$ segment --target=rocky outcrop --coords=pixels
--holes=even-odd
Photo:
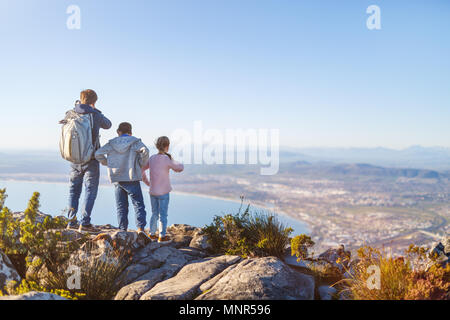
[[[187,300],[192,299],[201,293],[199,289],[200,285],[213,277],[231,265],[240,261],[240,257],[236,256],[220,256],[213,258],[208,258],[192,262],[182,268],[180,272],[176,276],[157,284],[140,298],[142,300]]]
[[[183,224],[176,224],[169,226],[167,229],[167,234],[171,237],[172,241],[172,245],[177,248],[186,247],[188,247],[194,236],[196,234],[202,229]]]
[[[119,278],[116,273],[111,273],[116,281],[115,285],[120,289],[113,299],[118,300],[252,300],[271,299],[275,300],[314,299],[328,300],[339,298],[335,288],[328,286],[350,275],[344,271],[351,272],[358,260],[351,261],[350,252],[343,247],[331,248],[314,258],[297,261],[297,257],[291,255],[290,249],[286,248],[283,258],[270,257],[243,259],[237,256],[212,256],[207,236],[199,228],[181,224],[169,226],[168,231],[172,241],[161,245],[134,231],[123,231],[108,225],[100,227],[102,233],[94,235],[84,235],[75,230],[49,230],[48,233],[55,232],[61,233],[63,243],[78,241],[84,244],[59,266],[57,272],[65,273],[69,265],[95,267],[100,263],[123,264],[124,268],[113,269],[121,272]],[[7,256],[0,251],[0,286],[4,287],[11,279],[20,282],[20,277]],[[38,257],[36,261],[26,270],[20,271],[30,280],[37,281],[41,286],[50,275],[45,266],[38,268]],[[61,297],[49,293],[31,292],[23,295],[5,297],[1,300],[65,300]],[[450,260],[450,237],[446,237],[434,246],[433,252],[444,265]],[[320,273],[320,282],[316,285],[313,275]],[[38,214],[37,221],[43,221],[47,215]],[[17,219],[23,218],[23,214],[16,214]],[[341,299],[346,298],[343,293],[339,293]]]
[[[125,270],[126,279],[125,283],[129,283],[142,280],[151,280],[160,281],[172,276],[177,272],[189,261],[194,259],[194,257],[186,254],[170,246],[163,246],[150,253],[136,264],[133,264]]]
[[[450,236],[447,236],[442,239],[442,243],[444,246],[444,251],[446,255],[450,255]]]
[[[115,296],[114,300],[139,300],[141,296],[145,294],[147,292],[157,283],[156,279],[152,280],[143,280],[134,282],[120,289],[116,296]]]
[[[42,223],[45,219],[47,217],[52,217],[51,215],[45,214],[39,211],[38,211],[36,215],[36,223]],[[13,214],[13,218],[21,222],[24,222],[25,220],[25,212],[14,212]],[[66,219],[65,217],[62,218]]]
[[[168,228],[174,241],[163,245],[153,242],[135,251],[130,265],[123,273],[124,285],[114,298],[118,300],[170,300],[175,299],[179,300],[202,299],[313,299],[315,283],[312,276],[294,270],[281,260],[273,257],[247,259],[243,260],[236,256],[208,256],[208,249],[206,236],[200,233],[200,229],[184,225],[175,225]],[[203,244],[192,247],[194,242]]]
[[[162,246],[157,243],[152,243],[147,246],[134,255],[132,264],[123,272],[123,283],[126,284],[116,295],[115,300],[137,300],[145,293],[151,289],[156,284],[172,277],[188,262],[202,257],[204,254],[188,248],[182,249],[177,249],[167,245]]]
[[[25,294],[21,295],[13,296],[8,296],[0,297],[0,300],[67,300],[67,299],[52,293],[41,292],[37,292],[33,291],[34,292],[29,292]]]
[[[235,267],[228,271],[226,275],[222,276],[210,289],[195,299],[200,300],[229,300],[231,299],[242,300],[246,299],[251,300],[270,299],[281,300],[291,300],[295,299],[306,300],[314,299],[314,291],[315,285],[313,277],[295,271],[290,268],[282,261],[274,257],[245,259]]]
[[[348,267],[350,263],[351,255],[350,251],[346,251],[343,245],[342,245],[337,248],[331,248],[319,255],[318,260],[326,261],[334,267],[338,269],[342,273],[344,273],[346,268],[348,268]]]
[[[450,264],[450,237],[446,235],[441,241],[434,245],[430,255],[434,255],[437,260],[441,265],[445,267],[449,262]]]
[[[210,290],[218,281],[224,277],[234,269],[238,264],[233,264],[233,265],[229,267],[222,272],[211,279],[202,284],[199,288],[202,293],[206,293],[205,292]]]
[[[207,236],[199,233],[195,235],[194,236],[189,245],[191,247],[196,248],[202,250],[209,251],[207,250],[211,249],[211,245],[209,244]]]
[[[91,235],[89,240],[82,245],[80,249],[73,253],[70,258],[69,264],[76,265],[80,265],[92,263],[99,260],[106,262],[116,263],[118,260],[126,258],[145,246],[150,243],[150,240],[140,236],[136,231],[124,231],[106,226],[101,229],[101,233],[97,235]]]
[[[0,251],[0,290],[5,287],[8,283],[8,282],[13,281],[19,282],[22,280],[21,279],[18,273],[11,262],[7,255]]]
[[[77,250],[71,254],[69,259],[61,267],[62,273],[69,264],[81,267],[91,264],[95,265],[98,261],[116,264],[126,260],[127,265],[117,280],[121,288],[113,299],[118,300],[235,300],[248,299],[252,300],[269,299],[283,300],[288,299],[314,299],[315,295],[324,300],[332,299],[336,290],[325,285],[316,289],[309,261],[297,261],[297,257],[292,257],[288,248],[283,260],[273,257],[243,259],[237,256],[211,256],[210,247],[207,236],[198,228],[186,225],[172,225],[167,230],[173,241],[163,244],[153,242],[134,231],[122,231],[108,225],[100,226],[101,234],[87,235],[88,240]],[[350,253],[342,247],[328,250],[318,257],[317,261],[340,269],[338,261],[345,264],[350,257]],[[61,297],[45,293],[30,293],[26,295],[9,297],[9,299],[33,299],[37,300],[62,299]],[[76,241],[86,237],[75,230],[60,230],[65,241]],[[45,268],[37,270],[30,266],[26,278],[46,278]],[[8,274],[8,279],[21,281],[19,276],[11,270]],[[2,264],[10,266],[10,260]],[[8,258],[2,254],[2,261]]]

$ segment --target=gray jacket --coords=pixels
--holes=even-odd
[[[111,183],[118,182],[142,181],[142,174],[141,169],[143,165],[148,162],[149,156],[149,149],[143,144],[141,140],[132,136],[124,135],[111,140],[105,145],[95,152],[95,158],[102,164],[108,166],[108,173]]]

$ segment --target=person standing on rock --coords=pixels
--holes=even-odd
[[[132,135],[132,127],[130,123],[124,122],[119,125],[117,130],[118,136],[110,141],[95,153],[96,159],[103,165],[108,166],[108,174],[111,181],[115,187],[115,195],[119,228],[127,232],[128,226],[128,197],[129,195],[135,210],[136,218],[136,224],[139,234],[146,237],[144,230],[146,223],[146,214],[144,201],[140,183],[142,179],[142,167],[148,162],[149,156],[149,151],[142,141]]]
[[[183,164],[174,161],[168,152],[170,144],[169,138],[165,136],[157,138],[156,147],[159,154],[152,155],[146,165],[142,169],[142,177],[145,184],[150,187],[150,195],[152,210],[152,215],[150,221],[150,238],[155,241],[157,238],[159,243],[170,242],[170,237],[166,235],[168,211],[169,197],[170,192],[172,189],[169,174],[171,169],[176,172],[182,172],[184,168]],[[159,219],[159,237],[156,236],[157,223]],[[150,173],[150,180],[149,180],[145,171],[149,169]]]
[[[79,231],[94,232],[100,231],[91,224],[91,215],[98,191],[100,171],[99,167],[99,163],[94,157],[95,151],[100,148],[100,143],[99,134],[100,128],[105,129],[110,129],[112,125],[110,120],[103,115],[101,111],[96,108],[96,103],[98,99],[96,91],[89,89],[81,92],[80,99],[75,104],[75,108],[67,112],[64,120],[60,121],[62,125],[62,133],[60,141],[60,149],[62,157],[71,162],[68,219],[69,217],[68,229],[75,229],[79,228]],[[77,215],[83,182],[85,187],[85,199],[81,209],[82,215],[80,224],[78,224]]]

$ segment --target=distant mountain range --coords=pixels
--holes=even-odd
[[[318,177],[342,177],[361,176],[389,178],[398,178],[402,177],[406,178],[433,179],[450,178],[450,173],[446,172],[439,172],[434,170],[424,169],[400,168],[389,168],[367,164],[362,164],[358,163],[354,164],[342,164],[320,163],[311,163],[304,161],[298,161],[291,163],[284,163],[281,167],[280,172],[301,174]]]
[[[321,162],[344,163],[365,163],[379,166],[397,168],[414,168],[427,169],[441,171],[446,171],[450,170],[450,148],[413,146],[405,149],[399,150],[378,147],[380,148],[301,148],[297,149],[289,148],[283,148],[280,152],[280,160],[283,162],[306,161],[313,163]]]

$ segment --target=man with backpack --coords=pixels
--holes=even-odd
[[[96,92],[89,89],[81,92],[79,104],[78,100],[74,109],[67,112],[66,117],[61,123],[63,124],[60,148],[62,157],[71,162],[69,205],[69,209],[68,213],[69,221],[67,228],[74,229],[78,228],[80,232],[88,232],[95,233],[100,231],[96,228],[91,225],[91,214],[97,195],[99,183],[100,169],[99,163],[95,158],[95,151],[100,148],[99,132],[100,128],[105,129],[110,129],[112,125],[111,121],[104,116],[95,106],[98,98]],[[79,226],[77,220],[77,215],[79,204],[79,200],[82,190],[83,182],[85,187],[85,198],[81,210],[81,220]]]

